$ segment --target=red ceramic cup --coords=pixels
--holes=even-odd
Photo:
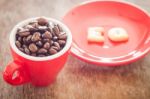
[[[19,85],[30,82],[31,83],[36,86],[46,86],[52,83],[56,78],[56,77],[60,71],[63,67],[67,59],[71,45],[72,41],[72,37],[71,33],[67,27],[62,23],[61,22],[51,18],[49,18],[43,17],[46,18],[48,21],[53,22],[59,24],[64,30],[67,34],[68,38],[65,46],[61,51],[54,55],[45,57],[38,57],[30,56],[25,54],[19,50],[18,49],[15,44],[15,35],[18,27],[21,27],[29,22],[36,20],[38,18],[31,18],[23,21],[16,25],[11,32],[10,35],[9,42],[10,40],[10,46],[13,58],[13,61],[8,64],[4,71],[3,76],[4,80],[10,84],[13,85]]]

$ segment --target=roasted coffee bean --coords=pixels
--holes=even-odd
[[[23,46],[22,44],[22,48],[24,48],[24,49],[28,47],[28,46],[24,44]]]
[[[46,31],[48,29],[47,26],[38,26],[38,29],[41,30],[45,30]]]
[[[18,35],[22,37],[26,37],[26,36],[30,35],[30,32],[26,31],[24,32],[18,32]]]
[[[32,35],[28,35],[30,36],[27,36],[26,41],[26,43],[30,43],[31,41]]]
[[[42,45],[44,44],[40,41],[36,42],[36,45],[40,47],[44,46]]]
[[[26,28],[30,30],[28,31],[34,32],[38,30],[38,29],[34,27],[31,25],[27,25]]]
[[[43,47],[46,49],[49,49],[50,47],[50,43],[48,42],[46,42]]]
[[[39,49],[37,53],[40,54],[46,54],[47,52],[47,50],[43,48]]]
[[[36,29],[38,28],[38,23],[36,22],[30,22],[29,25],[30,25]]]
[[[20,42],[22,42],[22,37],[18,37],[17,40]]]
[[[60,47],[60,46],[58,42],[54,42],[54,46],[58,48],[59,51]]]
[[[36,56],[36,53],[31,53],[31,56]]]
[[[18,41],[15,42],[15,43],[18,48],[22,47],[21,46],[21,43]]]
[[[42,35],[38,32],[35,32],[32,37],[31,40],[31,41],[36,42],[42,39],[39,37]]]
[[[39,25],[43,26],[47,26],[48,25],[48,21],[46,19],[42,18],[38,18],[37,20]]]
[[[43,35],[42,33],[42,38],[47,39],[51,39],[52,38],[52,34],[48,31],[46,31]]]
[[[61,49],[55,46],[51,46],[51,48],[56,50],[59,51]]]
[[[47,55],[39,54],[38,57],[45,57]]]
[[[29,49],[26,47],[25,49],[24,47],[24,52],[29,55],[30,53]]]
[[[67,36],[65,32],[61,32],[63,33],[59,34],[58,38],[61,40],[66,40],[67,38]]]
[[[57,35],[56,37],[55,35],[53,38],[54,41],[57,41],[58,39]]]
[[[22,48],[17,48],[22,52],[24,52],[24,49]]]
[[[52,40],[51,39],[50,44],[53,45],[54,41]]]
[[[34,43],[32,43],[29,45],[29,49],[32,53],[37,52],[38,48]]]
[[[63,29],[62,28],[58,23],[57,26],[60,32],[63,32]]]
[[[58,40],[58,42],[60,46],[64,46],[66,43],[66,41],[64,40]]]
[[[50,42],[50,39],[43,39],[43,43]]]
[[[56,24],[53,29],[54,33],[58,36],[60,33],[59,29]]]
[[[56,50],[52,48],[50,50],[49,48],[49,53],[52,55],[57,53],[57,50]]]
[[[29,29],[21,27],[20,26],[17,30],[17,33],[22,32],[29,32]]]
[[[26,37],[22,37],[24,38],[22,40],[25,45],[26,43]]]

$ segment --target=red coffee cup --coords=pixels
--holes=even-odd
[[[4,71],[3,76],[4,80],[8,83],[12,85],[19,85],[30,82],[31,83],[36,86],[46,86],[52,83],[56,78],[56,77],[60,71],[63,67],[66,61],[69,54],[69,51],[71,47],[72,40],[72,36],[70,30],[61,22],[57,20],[51,18],[43,17],[49,21],[60,25],[67,34],[67,39],[65,47],[59,52],[53,55],[45,57],[36,57],[27,55],[22,52],[16,47],[15,42],[15,37],[17,30],[18,27],[21,27],[28,23],[37,19],[38,17],[36,18],[31,18],[23,21],[16,25],[11,32],[10,35],[9,42],[10,40],[10,46],[13,58],[13,61],[8,64]]]

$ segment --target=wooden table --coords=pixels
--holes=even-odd
[[[55,83],[48,87],[44,88],[36,88],[29,84],[14,87],[4,82],[3,78],[1,73],[0,78],[0,99],[150,99],[150,55],[147,55],[146,57],[136,62],[126,66],[118,67],[100,67],[83,62],[70,55],[68,61],[63,69],[59,75]],[[10,30],[12,29],[14,25],[20,21],[30,17],[37,16],[46,16],[55,18],[60,20],[63,15],[68,11],[68,9],[77,4],[81,2],[87,0],[0,0],[0,72],[2,73],[6,65],[11,59],[8,40]],[[149,0],[126,0],[137,4],[145,9],[150,12],[150,4]]]

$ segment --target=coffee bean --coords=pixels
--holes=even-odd
[[[18,37],[17,40],[20,42],[22,42],[22,37]]]
[[[23,46],[22,44],[22,48],[24,48],[24,49],[28,47],[28,46],[24,44]]]
[[[17,29],[17,33],[24,32],[29,32],[29,29],[21,27],[20,27]]]
[[[46,25],[44,26],[48,25],[48,21],[46,19],[42,18],[38,18],[37,20],[39,25],[43,26]]]
[[[32,37],[31,40],[34,42],[41,40],[40,36],[42,35],[38,32],[35,32]]]
[[[37,52],[38,48],[37,47],[34,43],[32,43],[29,45],[29,49],[32,53]]]
[[[35,22],[30,22],[29,25],[30,25],[36,29],[38,28],[38,24],[35,20]]]
[[[40,47],[44,46],[42,45],[44,44],[40,41],[36,42],[36,45]]]
[[[51,48],[56,50],[59,51],[61,49],[55,46],[51,46]]]
[[[50,47],[50,43],[48,42],[46,42],[43,47],[46,49],[49,49]]]
[[[49,53],[52,55],[57,53],[57,50],[56,50],[52,48],[50,50],[49,48]]]
[[[36,56],[36,53],[32,53],[31,56]]]
[[[26,38],[26,42],[29,43],[31,42],[32,35],[30,35]]]
[[[24,47],[24,52],[29,55],[30,53],[29,49],[26,47],[25,49]]]
[[[58,39],[57,35],[56,37],[55,35],[53,38],[54,41],[57,41]]]
[[[53,45],[54,41],[52,40],[51,39],[50,44]]]
[[[61,40],[66,40],[67,38],[67,36],[65,32],[61,32],[63,33],[59,34],[58,38]]]
[[[50,39],[43,39],[43,43],[50,42]]]
[[[58,48],[59,51],[60,47],[60,46],[58,42],[54,42],[54,46]]]
[[[66,41],[64,40],[58,40],[58,42],[60,46],[64,46],[66,43]]]
[[[21,43],[18,41],[15,42],[15,43],[18,48],[22,47],[21,46]]]
[[[60,32],[63,32],[63,29],[62,28],[58,23],[57,26]]]
[[[59,29],[56,24],[53,29],[54,33],[58,36],[60,33]]]
[[[38,29],[34,27],[31,25],[27,25],[25,28],[29,29],[29,31],[34,32],[38,30]]]
[[[46,54],[47,52],[47,50],[43,48],[39,49],[37,53],[40,54]]]
[[[26,31],[24,32],[18,32],[18,35],[22,37],[26,37],[26,36],[30,35],[30,32]]]
[[[22,48],[17,48],[22,52],[24,52],[24,49]]]
[[[38,29],[41,30],[45,30],[46,31],[48,29],[47,26],[38,26]]]
[[[26,37],[22,37],[24,38],[22,40],[25,45],[26,43]]]
[[[42,38],[47,39],[51,39],[52,38],[52,34],[48,31],[46,31],[42,36]]]

